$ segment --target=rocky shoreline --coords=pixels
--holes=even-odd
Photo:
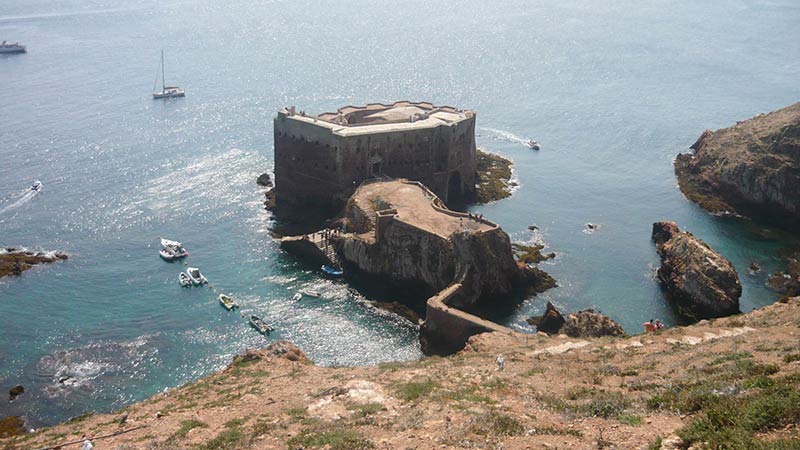
[[[8,247],[0,251],[0,278],[7,276],[19,276],[25,271],[30,269],[36,265],[46,263],[50,263],[68,259],[68,255],[60,252],[33,252],[12,247]]]

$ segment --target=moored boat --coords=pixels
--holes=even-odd
[[[250,325],[254,327],[259,333],[268,335],[271,331],[274,331],[273,327],[272,327],[265,322],[259,317],[255,315],[249,315],[249,321]]]
[[[167,86],[165,83],[164,54],[163,49],[161,55],[161,69],[162,91],[155,91],[155,86],[157,85],[158,77],[156,80],[154,87],[153,98],[156,99],[174,98],[179,97],[185,97],[185,91],[177,86]]]
[[[223,307],[228,310],[232,310],[238,306],[236,302],[229,296],[224,294],[220,294],[219,296],[219,300]]]
[[[186,273],[193,284],[198,285],[204,284],[208,282],[207,278],[202,274],[198,268],[188,267]]]
[[[183,246],[180,242],[166,239],[160,237],[160,241],[163,248],[158,252],[163,259],[171,261],[172,260],[181,258],[189,255],[189,253]]]
[[[311,297],[319,298],[321,295],[322,294],[318,291],[312,290],[304,290],[300,292],[302,293],[301,294]]]
[[[187,287],[191,285],[192,283],[191,279],[189,277],[186,273],[182,272],[179,275],[179,283],[180,283],[182,287]]]
[[[17,42],[11,43],[13,42],[8,42],[4,40],[0,45],[0,53],[24,53],[27,51],[25,45],[22,45]]]
[[[326,274],[333,277],[340,277],[343,275],[343,271],[340,269],[335,268],[327,265],[322,265],[321,270]]]
[[[293,296],[293,299],[294,301],[298,301],[302,300],[302,294],[299,292],[298,292]]]

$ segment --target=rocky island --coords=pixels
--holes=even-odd
[[[34,252],[9,247],[4,249],[0,249],[0,278],[11,275],[19,275],[23,272],[39,264],[52,262],[69,259],[66,254],[59,252]]]
[[[752,215],[783,225],[797,226],[800,221],[800,102],[785,108],[740,122],[731,127],[715,131],[706,130],[692,146],[694,153],[678,155],[675,161],[675,169],[682,192],[691,200],[715,214],[748,216]]]
[[[736,271],[732,264],[700,239],[690,233],[680,230],[676,223],[663,221],[653,224],[652,238],[661,258],[661,266],[658,270],[657,275],[659,281],[676,307],[679,314],[689,319],[694,320],[725,316],[739,313],[739,298],[743,290]]]

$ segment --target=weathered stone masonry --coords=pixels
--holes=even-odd
[[[278,207],[317,207],[335,211],[340,209],[362,181],[384,175],[395,178],[407,177],[421,181],[446,202],[473,192],[476,178],[475,113],[469,110],[459,110],[448,106],[437,107],[429,103],[398,102],[391,105],[371,104],[361,107],[347,106],[334,113],[325,113],[315,116],[297,112],[294,107],[281,109],[274,120],[275,158],[275,194]]]

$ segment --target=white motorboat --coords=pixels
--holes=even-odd
[[[160,241],[163,248],[159,252],[160,256],[166,260],[172,260],[181,258],[189,255],[189,253],[183,246],[180,242],[161,238]]]
[[[321,295],[322,294],[318,291],[312,290],[304,290],[300,292],[304,295],[311,297],[319,298]]]
[[[534,150],[538,150],[540,149],[540,145],[537,141],[533,140],[529,140],[526,144],[528,147]]]
[[[218,298],[223,307],[229,311],[230,311],[237,307],[239,305],[229,296],[224,294],[220,294]]]
[[[155,91],[157,85],[158,77],[156,79],[154,86],[153,99],[159,99],[185,97],[185,91],[177,86],[167,86],[165,83],[165,78],[164,57],[164,53],[162,49],[161,56],[161,69],[162,91]]]
[[[267,324],[264,320],[259,317],[255,315],[249,315],[249,322],[259,333],[268,335],[272,331],[274,331],[273,327]]]
[[[36,180],[32,185],[30,189],[31,189],[31,191],[37,192],[41,191],[41,190],[43,186],[41,182],[42,181]]]
[[[198,268],[189,267],[186,272],[192,283],[196,285],[206,284],[208,281],[206,277],[202,274]]]
[[[191,286],[192,282],[190,278],[186,273],[182,272],[179,275],[179,281],[182,287],[186,287]]]
[[[11,43],[13,42],[8,42],[4,40],[0,45],[0,53],[26,53],[26,46],[22,45],[17,42]]]
[[[298,292],[293,296],[293,300],[295,301],[299,301],[302,300],[302,294],[299,292]]]

